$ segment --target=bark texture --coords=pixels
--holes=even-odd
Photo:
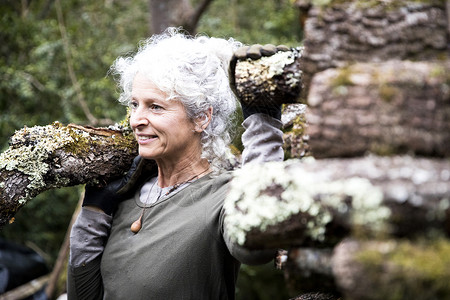
[[[232,190],[226,203],[227,215],[225,223],[235,240],[250,249],[312,246],[316,247],[333,246],[349,235],[364,236],[386,236],[414,238],[420,236],[426,236],[430,233],[450,234],[450,162],[446,159],[413,158],[408,156],[384,157],[371,156],[349,159],[291,160],[284,163],[274,163],[258,166],[251,165],[238,170],[232,184]]]
[[[311,155],[309,144],[309,137],[307,133],[307,105],[298,103],[294,104],[285,105],[283,110],[281,119],[283,126],[283,147],[286,159],[295,158],[302,158]]]
[[[231,239],[249,249],[274,248],[284,247],[290,249],[285,267],[287,282],[293,289],[308,292],[321,291],[324,298],[330,293],[350,299],[445,299],[450,297],[449,281],[450,189],[450,87],[448,49],[448,14],[445,1],[402,1],[398,0],[350,1],[326,1],[327,5],[313,6],[311,1],[304,0],[302,6],[309,16],[305,23],[304,49],[295,49],[256,61],[241,61],[236,66],[236,90],[244,102],[264,104],[266,98],[281,103],[304,102],[285,106],[283,117],[286,158],[311,156],[299,161],[291,159],[284,163],[253,164],[237,170],[224,206],[226,213],[224,222]],[[38,192],[49,188],[109,178],[126,170],[135,154],[135,146],[125,142],[125,148],[109,134],[98,136],[83,128],[67,127],[68,135],[60,133],[61,125],[34,131],[24,130],[18,137],[12,139],[10,150],[3,154],[0,161],[1,221],[7,223],[16,211]],[[57,148],[51,143],[57,136],[63,136],[64,142],[57,142]],[[310,293],[298,299],[320,299]],[[44,137],[46,142],[37,145],[35,136]],[[73,138],[74,132],[83,138]]]
[[[305,163],[294,172],[304,181],[294,187],[299,200],[306,191],[313,191],[310,197],[331,215],[325,226],[316,220],[324,220],[322,210],[294,211],[279,222],[249,229],[244,242],[264,243],[263,232],[270,235],[268,241],[282,240],[290,250],[285,265],[285,277],[291,290],[300,293],[327,292],[344,299],[444,299],[450,298],[448,253],[450,245],[449,160],[449,72],[448,31],[450,10],[449,1],[358,1],[323,1],[317,6],[318,1],[297,0],[302,16],[306,15],[304,50],[300,63],[303,73],[303,98],[307,106],[305,110],[298,109],[298,103],[284,109],[292,112],[285,123],[285,149],[288,157],[303,157],[309,155],[319,159],[310,164]],[[360,191],[370,191],[362,199],[365,206],[355,206],[356,189],[343,188],[349,179],[367,179],[370,184],[357,180]],[[275,195],[281,199],[290,195],[272,187],[261,190],[263,194]],[[355,223],[355,213],[365,207],[362,225]],[[367,211],[367,206],[380,191],[383,199]],[[323,232],[323,239],[313,239],[314,228]],[[339,199],[338,210],[329,206],[330,199]],[[382,219],[377,208],[387,208],[389,213]],[[315,184],[324,182],[319,188],[312,188]]]
[[[196,1],[195,8],[193,5],[191,0],[149,0],[150,16],[150,23],[151,25],[150,32],[155,33],[160,33],[169,27],[176,27],[180,26],[192,35],[196,35],[196,29],[199,21],[202,15],[213,1],[214,0],[206,0]]]
[[[291,291],[321,298],[329,294],[346,299],[396,299],[399,294],[401,299],[446,299],[450,293],[448,283],[450,262],[448,258],[450,227],[450,163],[449,159],[416,158],[409,156],[386,157],[368,156],[368,157],[313,160],[309,157],[299,161],[292,160],[256,166],[248,165],[237,171],[225,207],[227,213],[225,224],[233,239],[248,249],[279,248],[290,249],[284,266],[286,282]],[[347,244],[349,238],[352,242]]]
[[[0,227],[12,221],[15,213],[31,199],[45,190],[86,183],[101,184],[116,177],[122,176],[131,164],[132,160],[137,154],[137,145],[132,135],[126,134],[120,129],[107,129],[84,127],[77,125],[64,126],[58,123],[46,126],[38,126],[30,128],[25,128],[17,132],[10,140],[10,147],[0,155]]]
[[[295,48],[290,51],[279,52],[269,57],[263,57],[257,60],[250,59],[236,62],[235,77],[236,92],[240,100],[250,105],[258,105],[263,106],[274,102],[279,104],[288,103],[297,103],[303,89],[303,73],[300,66],[303,48]]]
[[[362,155],[369,152],[381,155],[404,154],[412,154],[426,156],[449,157],[450,153],[450,67],[450,61],[436,62],[416,62],[395,60],[382,63],[357,63],[345,68],[329,69],[315,75],[311,87],[308,99],[307,126],[308,141],[313,157],[348,157]]]
[[[284,267],[286,272],[286,282],[293,289],[307,291],[315,290],[318,298],[324,293],[329,293],[337,299],[363,300],[376,299],[418,299],[422,300],[437,299],[447,299],[450,292],[450,288],[448,284],[450,277],[448,270],[450,266],[450,260],[448,254],[450,250],[450,244],[447,239],[440,238],[430,242],[421,239],[412,241],[388,239],[384,240],[369,240],[345,239],[333,248],[297,248],[290,251],[288,259]],[[308,291],[307,296],[312,294]]]
[[[380,299],[415,299],[419,300],[440,299],[448,299],[450,294],[450,271],[450,259],[448,254],[450,247],[449,239],[438,239],[432,242],[426,242],[422,240],[411,241],[399,240],[369,241],[345,240],[334,249],[331,266],[337,284],[345,299],[353,300]]]
[[[335,2],[331,5],[314,6],[309,10],[309,14],[305,24],[305,35],[303,59],[302,66],[305,73],[305,83],[307,87],[313,74],[326,69],[345,66],[350,62],[382,62],[393,59],[404,60],[433,60],[448,57],[447,15],[445,8],[445,1],[438,0],[422,1],[346,1],[342,3]]]

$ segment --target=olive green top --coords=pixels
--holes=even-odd
[[[137,234],[133,234],[130,229],[131,224],[138,218],[142,210],[136,203],[141,205],[138,194],[132,199],[121,204],[113,222],[110,236],[104,252],[101,267],[105,291],[105,299],[234,299],[234,289],[239,263],[229,252],[222,236],[222,226],[223,218],[222,203],[226,194],[230,175],[224,175],[217,178],[203,177],[179,192],[162,199],[145,210],[142,228]]]
[[[131,233],[130,226],[141,215],[143,205],[140,200],[138,188],[134,197],[121,203],[113,218],[108,215],[83,208],[73,227],[71,234],[71,248],[68,273],[68,299],[94,299],[165,299],[235,299],[235,285],[240,263],[255,264],[267,262],[274,257],[275,251],[249,251],[229,241],[223,225],[224,216],[223,203],[229,188],[232,172],[226,172],[215,177],[207,175],[161,198],[145,210],[142,227],[137,234]],[[281,122],[263,115],[248,117],[244,125],[247,129],[242,138],[248,152],[243,154],[243,163],[282,160],[282,134],[279,129]]]

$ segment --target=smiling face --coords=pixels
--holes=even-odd
[[[139,153],[142,157],[155,160],[161,162],[174,164],[188,157],[200,157],[201,151],[200,135],[194,122],[188,118],[184,107],[180,101],[174,100],[167,100],[166,94],[161,91],[150,81],[142,75],[138,73],[133,82],[132,91],[130,123],[139,145]]]

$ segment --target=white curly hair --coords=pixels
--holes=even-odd
[[[228,155],[229,147],[232,137],[236,105],[236,98],[229,84],[228,72],[229,64],[233,51],[243,44],[233,39],[214,38],[201,35],[194,37],[184,34],[180,28],[168,28],[164,33],[153,36],[142,42],[136,54],[128,57],[119,57],[111,67],[111,71],[114,75],[118,75],[118,82],[121,92],[119,100],[122,104],[130,105],[132,85],[136,73],[143,74],[161,90],[168,95],[168,100],[179,100],[184,106],[188,116],[192,121],[206,112],[211,106],[213,113],[210,124],[202,133],[201,139],[202,149],[202,157],[210,162],[212,169],[216,172],[222,168]]]

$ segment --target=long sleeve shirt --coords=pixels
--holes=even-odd
[[[139,191],[130,199],[121,202],[113,217],[86,209],[82,210],[72,230],[68,277],[68,299],[234,299],[235,285],[239,268],[241,263],[252,264],[263,263],[274,256],[272,251],[249,251],[233,243],[228,239],[223,222],[225,216],[223,205],[232,176],[231,172],[225,172],[217,176],[206,175],[184,187],[158,199],[148,207]],[[246,119],[243,124],[245,131],[242,137],[244,148],[242,160],[243,164],[283,160],[281,122],[262,114],[255,114]],[[144,209],[143,226],[137,234],[131,233],[130,226],[139,217]]]

